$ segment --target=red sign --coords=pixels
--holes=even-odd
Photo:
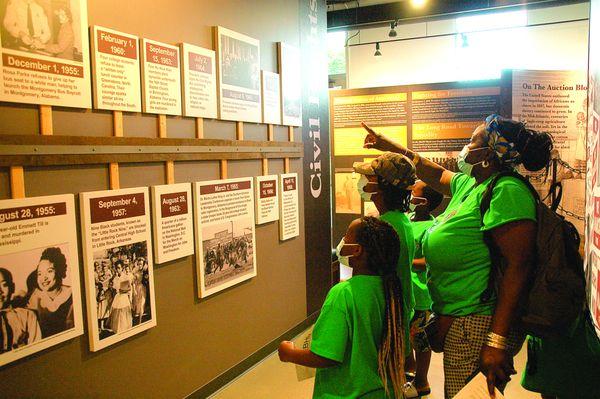
[[[229,183],[209,185],[203,186],[200,187],[200,194],[202,195],[233,191],[250,189],[250,181],[241,181],[239,182]]]
[[[138,56],[137,39],[135,39],[120,35],[100,30],[97,30],[97,47],[99,52],[132,59],[136,60]]]
[[[83,78],[83,67],[55,62],[26,57],[3,53],[2,58],[3,66],[33,71],[80,78]]]
[[[189,52],[189,66],[190,70],[191,70],[208,74],[212,74],[212,65],[211,58],[200,54]]]
[[[146,61],[153,63],[172,67],[177,68],[179,64],[178,50],[171,48],[147,42],[145,46],[146,54]]]
[[[10,208],[0,210],[0,224],[5,223],[23,220],[36,219],[40,218],[58,216],[66,214],[66,203],[54,203],[22,207]]]
[[[296,177],[291,177],[287,178],[283,178],[283,191],[292,191],[296,190],[297,187],[296,182]]]
[[[187,192],[179,192],[177,193],[173,193],[163,194],[160,196],[161,206],[161,217],[166,218],[179,215],[188,213],[188,197]]]
[[[277,193],[276,182],[275,180],[269,180],[265,181],[261,181],[259,184],[259,196],[261,199],[264,198],[275,197]]]
[[[141,216],[145,215],[145,205],[144,196],[141,192],[134,194],[129,194],[113,196],[94,198],[90,199],[91,224],[97,223],[116,220]]]

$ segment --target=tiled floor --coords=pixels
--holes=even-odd
[[[292,399],[298,399],[311,398],[314,381],[314,378],[300,382],[297,381],[295,365],[287,363],[280,363],[276,352],[268,357],[213,396],[214,399],[277,399],[281,398]],[[506,399],[539,399],[540,395],[526,391],[519,385],[519,379],[526,362],[526,350],[524,349],[516,356],[515,363],[518,373],[508,385],[505,392]],[[433,354],[429,375],[430,384],[433,392],[422,399],[443,399],[443,367],[441,354]]]

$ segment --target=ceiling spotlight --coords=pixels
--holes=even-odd
[[[380,44],[378,41],[376,44],[376,52],[375,50],[374,56],[382,56],[382,53],[380,51]]]
[[[428,0],[411,0],[411,5],[416,8],[419,8],[425,5],[427,1]]]
[[[397,33],[395,29],[397,26],[397,21],[395,20],[390,23],[390,30],[388,36],[391,37],[396,37],[397,35]]]

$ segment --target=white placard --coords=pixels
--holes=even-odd
[[[142,39],[141,44],[143,107],[143,111],[147,113],[163,114],[168,115],[182,115],[181,94],[181,81],[179,47],[147,39]]]
[[[284,125],[301,126],[302,122],[301,73],[301,65],[300,50],[296,47],[282,42],[278,42],[279,71],[281,82],[281,98],[282,120]]]
[[[291,173],[287,174],[283,174],[279,176],[280,186],[280,223],[279,221],[280,240],[286,240],[295,237],[299,235],[299,215],[298,192],[298,177],[297,173]]]
[[[254,199],[252,178],[242,178],[238,179],[218,180],[194,183],[194,198],[198,286],[199,297],[206,297],[229,287],[256,276],[257,271],[256,262],[256,249],[254,215]]]
[[[194,244],[192,196],[190,183],[151,186],[153,217],[153,234],[156,263],[162,263],[194,254]]]
[[[81,193],[80,202],[86,295],[89,340],[92,351],[97,351],[148,329],[156,325],[151,230],[149,211],[148,190],[144,187]]]
[[[0,366],[83,334],[77,239],[74,202],[74,195],[61,195],[0,201],[0,330],[3,338],[0,342]]]
[[[44,2],[20,0],[2,0],[0,3],[2,19],[2,28],[0,33],[2,66],[0,70],[0,101],[84,108],[91,108],[91,92],[87,11],[87,2],[83,0],[49,0]]]
[[[184,43],[180,45],[181,52],[183,104],[184,104],[184,115],[190,117],[217,118],[217,101],[216,78],[215,51]]]
[[[255,192],[256,196],[255,201],[256,207],[255,211],[257,224],[262,224],[274,221],[279,219],[279,198],[278,175],[268,175],[266,176],[259,176],[255,177]]]
[[[218,79],[219,107],[219,118],[226,120],[261,123],[261,109],[260,58],[260,41],[216,25],[213,30],[214,34],[214,43],[216,43]]]
[[[281,115],[280,92],[280,82],[278,74],[266,71],[263,70],[261,82],[263,107],[262,106],[263,118],[263,123],[274,124],[281,124]]]
[[[134,112],[141,112],[141,86],[139,52],[139,40],[137,36],[94,25],[91,29],[92,71],[94,102],[94,107],[100,109]]]

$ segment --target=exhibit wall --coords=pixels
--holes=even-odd
[[[277,221],[255,226],[255,276],[207,297],[200,298],[196,259],[193,255],[154,265],[153,285],[156,326],[96,352],[90,351],[87,334],[92,334],[87,324],[83,335],[0,367],[0,391],[3,397],[184,397],[197,391],[306,320],[307,314],[319,308],[330,284],[328,109],[326,67],[323,62],[322,79],[308,84],[310,70],[304,75],[302,93],[304,127],[274,126],[272,132],[263,123],[243,123],[243,139],[261,142],[311,141],[309,149],[290,158],[272,157],[268,159],[268,174],[297,173],[298,229],[283,234]],[[325,1],[215,1],[125,1],[106,0],[88,2],[88,25],[97,25],[171,45],[184,42],[213,50],[213,26],[225,27],[260,41],[259,66],[265,71],[278,72],[277,41],[301,48],[304,55],[316,50],[316,57],[325,58],[317,49],[325,34]],[[23,178],[25,197],[83,193],[111,189],[111,170],[108,163],[90,164],[50,166],[25,166]],[[52,133],[72,143],[82,137],[106,138],[113,135],[113,113],[108,110],[56,107],[51,108]],[[156,114],[123,112],[122,130],[124,138],[153,139],[166,132],[166,138],[193,139],[197,137],[197,119],[192,117],[166,116],[166,126]],[[41,114],[38,105],[1,102],[0,107],[0,135],[31,137],[40,135]],[[118,162],[118,178],[122,189],[167,184],[165,162],[148,157],[146,161]],[[216,180],[223,176],[223,162],[214,160],[179,160],[170,165],[174,183],[196,182]],[[225,170],[228,179],[259,176],[265,172],[263,158],[257,156],[253,159],[227,159]],[[239,123],[205,118],[203,122],[203,139],[234,140],[239,137]],[[11,198],[11,177],[8,166],[0,168],[0,200]],[[320,240],[317,247],[305,241],[305,218],[312,223],[310,240]],[[77,215],[77,234],[85,235]],[[79,251],[79,264],[83,273],[84,255]],[[308,264],[320,271],[316,278]],[[316,299],[307,307],[307,297]],[[91,310],[83,303],[83,314]],[[307,280],[314,294],[307,292]],[[81,291],[86,291],[82,276]]]

